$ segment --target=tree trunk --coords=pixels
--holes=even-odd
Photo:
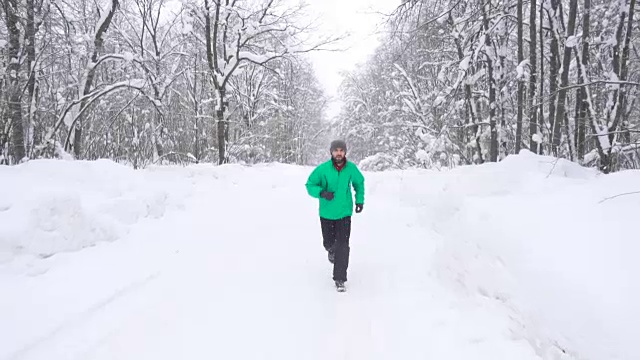
[[[482,153],[479,130],[480,129],[479,122],[477,117],[476,108],[472,94],[471,85],[465,82],[464,86],[465,96],[465,111],[468,115],[466,122],[466,126],[470,125],[472,136],[475,140],[478,163],[482,163],[484,162]],[[463,47],[459,38],[457,37],[453,39],[456,46],[458,57],[461,62],[464,58],[464,54]],[[454,22],[451,13],[449,15],[449,24],[454,27]],[[465,77],[469,73],[467,68],[466,73]]]
[[[34,0],[26,0],[27,8],[27,15],[25,33],[27,56],[27,69],[28,73],[27,88],[28,93],[27,116],[28,116],[27,123],[27,151],[29,152],[33,145],[35,122],[36,121],[35,116],[36,113],[35,108],[35,64],[36,60],[35,45],[35,27],[34,14],[35,10],[34,5]]]
[[[218,164],[224,164],[226,155],[225,150],[226,146],[225,139],[224,104],[226,79],[219,80],[218,63],[218,40],[220,21],[220,10],[221,4],[214,1],[215,11],[213,22],[211,21],[209,0],[205,0],[205,38],[207,49],[207,60],[215,91],[218,96],[218,104],[216,108],[216,121],[218,156]],[[222,47],[226,46],[223,40]]]
[[[575,149],[575,154],[577,162],[583,160],[583,154],[581,154],[580,148],[579,139],[581,135],[581,127],[584,120],[581,114],[581,109],[584,95],[582,89],[578,88],[576,92],[575,111],[575,126],[573,134],[573,145]],[[578,66],[578,72],[580,72],[580,66]],[[580,75],[577,76],[580,77]]]
[[[608,168],[609,160],[608,150],[610,147],[606,123],[604,126],[600,124],[600,121],[596,118],[591,95],[590,89],[588,85],[590,80],[585,68],[580,71],[578,85],[582,85],[581,88],[584,96],[583,101],[586,105],[585,106],[586,111],[585,116],[587,119],[596,140],[596,147],[600,160],[600,170],[607,174],[610,170],[609,166]],[[584,64],[584,60],[580,57],[577,62],[580,64]],[[575,56],[579,56],[578,51]]]
[[[523,108],[524,86],[523,79],[519,79],[518,81],[517,108],[517,119],[515,145],[515,150],[516,154],[520,152],[522,139],[522,130]],[[517,3],[517,25],[518,47],[518,64],[521,65],[524,59],[523,49],[524,45],[523,32],[523,14],[522,1],[518,0]],[[535,5],[535,0],[530,0]]]
[[[507,127],[506,122],[506,103],[504,97],[503,92],[498,90],[496,93],[496,105],[500,107],[500,125],[497,132],[498,142],[498,160],[506,157],[508,150],[508,140],[506,131]],[[507,26],[503,27],[504,33],[504,43],[499,43],[498,41],[499,50],[494,52],[499,58],[498,69],[499,79],[496,83],[496,89],[503,89],[506,87],[505,74],[506,46],[508,43],[509,34]]]
[[[7,109],[4,113],[6,118],[3,122],[9,125],[5,127],[11,135],[11,143],[12,148],[8,151],[13,156],[15,164],[20,162],[25,158],[24,129],[21,108],[21,90],[19,82],[20,63],[19,59],[20,53],[20,31],[18,27],[19,21],[17,0],[4,0],[3,5],[7,30],[9,34],[9,45],[7,51],[7,56],[9,59],[9,63],[6,68],[6,72],[8,81],[6,86],[5,97],[5,101]]]
[[[225,102],[225,89],[219,89],[218,92],[219,99],[218,102],[218,106],[216,110],[217,128],[218,152],[219,157],[218,164],[222,164],[227,162],[225,150],[226,150],[226,139],[228,135],[227,130],[226,121],[224,120]]]
[[[536,49],[537,45],[536,30],[536,10],[537,0],[531,0],[530,3],[529,31],[530,43],[529,65],[530,71],[528,104],[527,103],[529,122],[529,132],[530,150],[535,153],[537,150],[537,142],[533,141],[534,135],[538,133],[537,122],[537,109],[534,109],[533,105],[536,91],[537,82],[537,58]]]
[[[493,60],[490,53],[491,41],[489,31],[490,29],[488,16],[486,7],[488,2],[482,1],[483,26],[485,34],[485,48],[484,50],[487,63],[489,91],[489,109],[490,107],[489,115],[490,137],[490,162],[497,162],[498,152],[498,148],[497,129],[495,116],[496,102],[496,94],[494,74],[494,67]]]
[[[195,137],[194,146],[194,156],[197,164],[200,160],[199,133],[199,113],[200,111],[199,106],[199,102],[197,94],[197,88],[198,74],[197,70],[198,60],[198,53],[194,58],[194,62],[193,73],[194,76],[193,87],[194,112],[195,116],[195,129],[194,127],[195,132],[194,139]]]
[[[157,84],[153,84],[154,96],[154,101],[155,110],[154,114],[152,117],[152,123],[150,129],[151,133],[151,137],[154,155],[154,163],[164,155],[162,140],[164,116],[160,108],[155,105],[156,102],[161,104],[163,95],[158,88]],[[161,69],[159,61],[160,53],[156,46],[156,56],[154,60],[155,66],[155,76],[160,76]],[[155,44],[155,39],[156,33],[151,33]]]
[[[611,146],[609,149],[609,162],[608,166],[613,171],[611,162],[613,158],[611,153],[616,142],[620,120],[625,112],[626,113],[626,85],[620,85],[620,88],[617,93],[617,104],[615,106],[613,121],[608,128],[609,135],[609,139]],[[627,81],[628,71],[628,61],[631,36],[632,36],[633,22],[634,11],[636,0],[631,0],[628,11],[628,17],[626,33],[624,41],[624,45],[621,56],[619,57],[618,78],[621,82]]]
[[[551,53],[550,64],[550,86],[549,90],[550,94],[549,105],[549,114],[551,150],[551,154],[557,155],[557,148],[559,144],[560,134],[560,123],[557,121],[562,119],[557,116],[557,97],[559,69],[559,26],[558,22],[559,18],[560,6],[559,0],[551,0],[553,14],[549,14],[549,19],[551,30],[551,36],[550,49]]]
[[[569,124],[569,113],[565,110],[565,115],[563,121],[563,125],[567,139],[567,145],[569,153],[569,157],[570,161],[575,161],[574,149],[573,147],[574,145],[572,141],[571,136]]]
[[[579,114],[576,119],[576,134],[575,138],[576,144],[576,152],[577,158],[580,162],[584,159],[585,151],[586,129],[587,110],[588,104],[585,91],[582,87],[578,89],[577,98],[580,108]],[[590,25],[590,16],[591,0],[584,0],[583,20],[582,31],[582,49],[581,64],[583,65],[578,67],[578,73],[579,79],[582,75],[582,72],[587,72],[587,68],[589,63],[589,47]]]
[[[558,97],[556,113],[553,130],[553,144],[552,148],[555,156],[558,156],[560,141],[560,126],[567,116],[565,106],[569,73],[569,69],[571,58],[571,47],[563,46],[562,70],[561,77],[560,89],[558,93]],[[568,27],[565,42],[574,35],[577,9],[577,0],[570,0],[569,9]],[[569,136],[568,130],[569,126],[565,123],[565,129],[567,132],[567,136]],[[570,144],[568,148],[572,148]],[[570,153],[570,157],[573,158],[573,157]]]
[[[539,98],[542,99],[544,95],[544,63],[545,59],[544,54],[544,29],[543,25],[544,13],[544,4],[545,0],[541,0],[539,16],[540,20],[539,34],[540,44],[540,85]],[[537,145],[536,143],[537,149],[536,153],[542,154],[543,150],[542,144],[543,144],[544,114],[544,106],[541,100],[538,108],[539,112],[538,124],[537,128],[540,142]]]

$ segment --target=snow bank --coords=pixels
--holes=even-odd
[[[380,171],[392,169],[399,167],[395,159],[391,155],[384,153],[375,153],[377,154],[368,157],[359,162],[358,167],[363,171]]]
[[[622,196],[602,201],[608,197],[640,190],[640,171],[628,171],[605,176],[567,161],[540,156],[524,151],[520,155],[508,157],[501,163],[455,169],[447,173],[405,173],[405,186],[400,191],[407,201],[421,207],[425,219],[430,219],[430,225],[446,239],[440,246],[434,263],[439,277],[467,295],[479,295],[502,303],[511,310],[521,327],[513,330],[528,339],[544,359],[572,358],[577,359],[640,359],[640,350],[635,344],[638,333],[635,325],[640,322],[640,287],[636,277],[640,272],[638,230],[633,224],[637,221],[640,208],[640,194]]]
[[[150,173],[134,170],[107,160],[90,161],[36,160],[13,167],[0,166],[0,263],[10,260],[17,255],[23,254],[45,257],[61,252],[76,251],[100,242],[116,240],[128,232],[130,226],[145,218],[161,218],[169,206],[180,206],[183,194]]]
[[[213,166],[209,164],[186,166],[150,166],[143,170],[136,170],[109,160],[87,161],[59,160],[34,160],[17,166],[0,168],[0,264],[13,260],[18,254],[46,258],[58,253],[77,251],[101,242],[109,242],[119,239],[128,234],[132,226],[146,219],[158,219],[164,216],[168,209],[184,209],[185,201],[196,194],[213,190],[223,196],[231,189],[248,182],[255,188],[255,173],[283,175],[271,170],[275,166],[284,174],[300,171],[299,167],[277,164],[256,165],[252,168],[236,165]],[[263,182],[264,191],[271,191],[275,188],[270,182]]]

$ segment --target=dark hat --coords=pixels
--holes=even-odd
[[[330,149],[331,152],[338,148],[340,148],[344,150],[344,152],[347,152],[347,149],[346,142],[342,140],[335,140],[331,142]]]

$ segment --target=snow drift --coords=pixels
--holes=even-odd
[[[145,218],[159,218],[163,216],[168,206],[179,207],[182,199],[174,187],[168,187],[157,177],[152,177],[146,172],[137,172],[130,168],[107,160],[89,161],[36,160],[13,167],[0,166],[0,262],[7,261],[19,254],[46,257],[61,252],[76,251],[103,242],[114,241],[127,233],[130,227]]]
[[[605,176],[567,161],[535,155],[525,150],[519,156],[510,156],[500,163],[461,168],[445,173],[418,174],[410,187],[402,190],[406,194],[422,194],[409,200],[422,207],[423,218],[444,237],[433,263],[440,277],[455,288],[471,296],[480,295],[504,304],[520,325],[514,330],[528,338],[541,357],[553,359],[569,355],[576,359],[639,359],[640,351],[634,342],[639,334],[635,324],[640,323],[640,286],[635,278],[640,272],[638,230],[634,227],[640,208],[640,194],[616,195],[640,191],[640,171],[627,171]]]

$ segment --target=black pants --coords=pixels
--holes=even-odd
[[[324,248],[328,251],[334,252],[335,255],[333,273],[333,280],[347,281],[347,271],[349,259],[350,248],[349,243],[351,228],[351,216],[336,220],[331,220],[323,218],[320,218],[322,231]]]

